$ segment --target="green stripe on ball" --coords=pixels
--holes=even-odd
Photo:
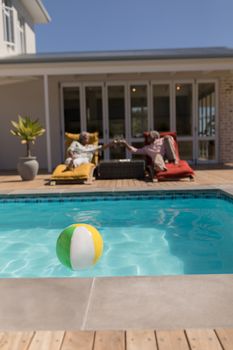
[[[70,258],[70,250],[71,240],[73,233],[74,230],[76,226],[74,225],[70,225],[72,226],[68,226],[67,228],[63,230],[58,238],[56,248],[56,253],[61,263],[69,268],[73,269],[72,268]]]

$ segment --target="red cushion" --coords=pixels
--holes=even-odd
[[[194,172],[193,170],[185,160],[181,160],[180,159],[179,164],[169,163],[166,164],[167,170],[165,171],[160,171],[156,173],[156,177],[159,179],[174,178],[182,178],[194,176]]]

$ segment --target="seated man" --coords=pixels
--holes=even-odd
[[[104,145],[98,145],[98,146],[91,144],[89,144],[89,133],[87,132],[81,132],[79,137],[79,141],[73,141],[67,151],[68,155],[68,157],[65,161],[66,166],[67,164],[67,169],[71,170],[72,169],[82,164],[90,163],[91,162],[93,157],[93,153],[97,151],[98,150],[103,150],[111,146],[114,142]]]
[[[171,161],[177,164],[178,162],[175,151],[174,143],[174,139],[170,136],[166,136],[162,138],[160,138],[159,132],[155,131],[150,131],[148,139],[149,143],[143,147],[138,149],[130,145],[124,140],[119,143],[124,144],[129,151],[135,154],[146,155],[151,158],[154,167],[150,169],[150,174],[153,180],[155,171],[167,171],[165,160]]]

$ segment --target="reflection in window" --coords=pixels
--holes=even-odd
[[[143,136],[143,132],[147,130],[148,128],[148,116],[147,95],[147,86],[137,85],[133,85],[130,87],[130,91],[131,113],[131,129],[132,137],[141,137]]]
[[[75,133],[79,133],[80,131],[80,95],[79,88],[77,87],[64,87],[63,90],[64,112],[65,131],[68,132]]]
[[[154,125],[154,129],[160,131],[166,131],[170,130],[170,92],[169,85],[167,84],[163,84],[159,85],[154,85],[153,88],[153,113]]]
[[[86,115],[87,131],[90,132],[99,132],[99,136],[103,138],[103,121],[102,123],[103,118],[102,97],[102,88],[98,86],[99,87],[86,87],[85,91],[86,93]]]
[[[187,136],[191,136],[192,134],[192,85],[190,84],[176,84],[176,125],[177,133],[178,135]]]
[[[193,145],[192,141],[180,141],[178,142],[179,146],[179,152],[180,158],[188,161],[192,161],[193,159]]]
[[[108,89],[108,107],[109,129],[109,134],[110,138],[125,137],[125,97],[124,86],[109,86]]]
[[[213,83],[200,83],[198,86],[198,135],[201,136],[214,136],[215,134],[215,84]]]
[[[204,161],[211,160],[215,160],[215,141],[213,140],[206,141],[208,140],[204,141],[199,141],[199,154],[198,159]]]

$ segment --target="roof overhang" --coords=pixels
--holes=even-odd
[[[233,71],[233,49],[227,49],[222,48],[218,49],[206,49],[199,50],[195,49],[175,50],[130,51],[112,52],[69,53],[35,54],[19,55],[0,59],[0,77],[6,76],[53,75],[70,75],[75,74],[79,75],[102,74],[153,73],[195,72],[226,71]]]
[[[202,60],[192,60],[146,61],[128,61],[124,62],[120,61],[102,62],[93,62],[53,63],[22,64],[0,65],[0,77],[7,76],[22,76],[37,75],[35,76],[44,75],[70,75],[75,74],[80,75],[103,74],[127,74],[131,73],[135,74],[144,73],[150,73],[195,72],[229,71],[233,71],[233,59],[227,59],[223,60],[213,59],[211,60],[206,59]]]
[[[30,14],[32,17],[34,23],[48,23],[51,19],[47,11],[44,6],[40,0],[21,0],[24,6]]]

